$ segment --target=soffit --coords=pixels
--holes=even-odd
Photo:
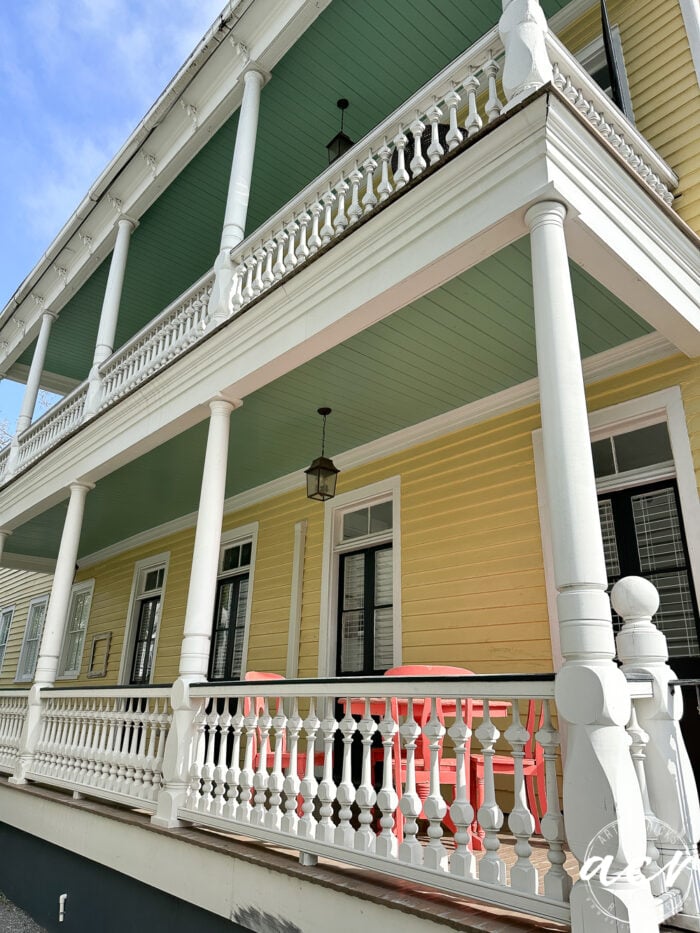
[[[320,420],[315,410],[323,404],[332,407],[327,452],[332,456],[535,377],[536,362],[529,247],[526,237],[387,318],[245,398],[243,407],[232,414],[227,497],[306,467],[319,452]],[[80,550],[81,556],[197,509],[207,426],[205,421],[100,481],[88,497]],[[588,357],[648,333],[649,327],[583,270],[571,264],[582,356]],[[51,557],[56,555],[66,506],[64,502],[15,530],[5,546],[9,552]]]

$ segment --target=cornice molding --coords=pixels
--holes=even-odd
[[[534,379],[388,435],[335,456],[334,461],[341,470],[350,470],[396,454],[465,428],[500,416],[535,403],[539,397],[538,379]],[[659,334],[653,333],[583,360],[584,378],[587,385],[671,356],[678,351]],[[78,562],[81,569],[103,562],[119,555],[195,527],[197,515],[195,511],[135,535],[81,558]],[[303,471],[299,470],[225,499],[224,512],[230,514],[305,487]]]

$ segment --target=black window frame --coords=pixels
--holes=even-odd
[[[375,554],[382,550],[393,550],[394,540],[339,552],[338,583],[338,601],[336,619],[336,677],[351,677],[381,675],[389,668],[376,668],[374,662],[375,641],[374,636],[374,614],[377,609],[388,608],[394,609],[393,591],[391,603],[376,605],[374,601],[375,585]],[[364,570],[364,605],[362,609],[364,616],[363,639],[363,669],[359,671],[341,671],[342,651],[342,627],[345,573],[345,560],[359,554],[365,555]],[[359,610],[345,610],[355,612]]]

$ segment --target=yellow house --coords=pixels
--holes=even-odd
[[[138,909],[144,929],[354,930],[359,923],[424,932],[503,921],[521,928],[537,917],[583,930],[700,928],[700,808],[685,745],[697,756],[698,721],[692,700],[700,655],[700,265],[700,16],[690,0],[526,0],[484,3],[318,0],[230,2],[100,179],[0,316],[0,368],[9,378],[28,373],[16,436],[0,455],[0,829],[10,859],[0,885],[48,926],[63,912],[61,929],[90,930],[105,890],[116,905],[98,928],[123,930]],[[38,388],[70,390],[52,409],[32,423]],[[620,873],[612,886],[587,868],[609,854]],[[41,865],[39,889],[27,887],[27,862]]]

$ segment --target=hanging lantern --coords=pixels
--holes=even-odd
[[[305,472],[307,479],[307,497],[312,500],[323,501],[333,498],[335,495],[337,476],[340,472],[329,458],[325,457],[325,442],[326,418],[331,413],[331,409],[327,407],[318,408],[318,412],[323,418],[322,441],[322,448],[320,457],[316,458]]]
[[[340,131],[326,145],[328,152],[328,163],[329,165],[344,154],[351,149],[354,143],[343,131],[344,117],[344,111],[349,107],[349,101],[344,98],[337,100],[337,106],[341,111],[341,118]]]

